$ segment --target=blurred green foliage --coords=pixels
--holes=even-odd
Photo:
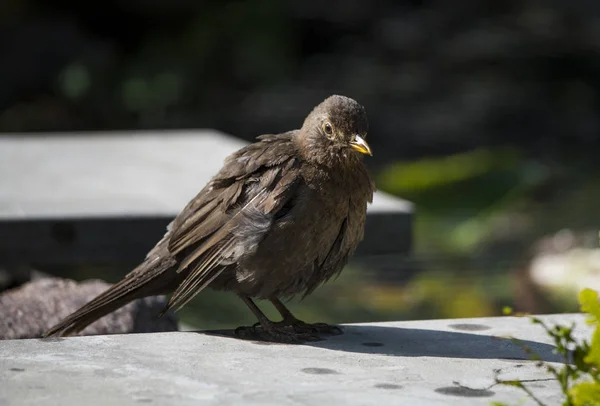
[[[378,178],[378,185],[382,189],[403,197],[415,203],[417,210],[416,235],[417,239],[416,248],[419,252],[442,252],[452,254],[472,252],[493,230],[495,225],[493,221],[497,214],[513,209],[527,198],[527,194],[544,180],[544,171],[528,162],[517,149],[507,148],[480,149],[469,152],[433,159],[422,159],[412,162],[394,164],[384,170]]]

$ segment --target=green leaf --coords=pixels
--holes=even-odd
[[[589,323],[597,326],[593,334],[591,342],[587,356],[584,358],[584,362],[600,367],[600,302],[598,292],[591,289],[585,289],[580,292],[579,299],[581,307],[581,311],[587,313],[591,316],[588,320]]]
[[[577,369],[583,372],[589,372],[589,366],[586,359],[589,350],[588,350],[587,346],[577,346],[572,353],[573,361]]]
[[[581,308],[581,311],[587,313],[592,316],[589,322],[593,324],[600,324],[600,301],[598,296],[598,292],[591,289],[583,289],[579,295],[579,300]]]
[[[572,387],[569,391],[569,395],[571,396],[574,406],[600,406],[600,383],[592,382],[582,382]]]
[[[600,325],[595,330],[592,339],[588,354],[584,359],[586,363],[595,365],[597,369],[600,368]]]

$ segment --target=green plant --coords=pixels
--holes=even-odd
[[[600,406],[600,302],[598,292],[590,289],[584,289],[579,296],[581,311],[588,314],[588,323],[595,327],[590,341],[584,340],[579,343],[573,338],[574,325],[568,326],[556,325],[552,327],[539,318],[530,316],[531,322],[540,325],[553,340],[557,351],[563,358],[564,362],[562,367],[556,367],[541,360],[540,356],[524,344],[515,339],[512,339],[523,348],[532,360],[537,360],[539,366],[544,368],[557,379],[564,395],[563,406]],[[539,405],[544,406],[543,402],[520,380],[495,380],[499,384],[516,387],[522,390]],[[501,406],[503,403],[494,403],[495,406]],[[504,313],[511,313],[510,308]]]

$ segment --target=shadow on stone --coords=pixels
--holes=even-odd
[[[340,336],[324,336],[325,340],[304,343],[303,345],[338,351],[410,357],[430,357],[453,358],[521,360],[526,361],[530,359],[522,348],[507,338],[458,332],[379,326],[343,326],[344,334]],[[553,353],[554,346],[544,343],[522,339],[522,343],[540,356],[542,360],[552,362],[563,362],[562,358],[558,355]],[[198,332],[202,334],[235,337],[233,330],[217,330]],[[260,341],[256,344],[265,344]]]

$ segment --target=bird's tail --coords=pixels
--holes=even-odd
[[[173,264],[160,260],[155,263],[146,260],[130,273],[122,280],[70,315],[44,333],[43,337],[58,336],[69,336],[77,333],[95,321],[136,299],[144,297],[163,293],[168,290],[179,276],[176,272],[169,272]]]

